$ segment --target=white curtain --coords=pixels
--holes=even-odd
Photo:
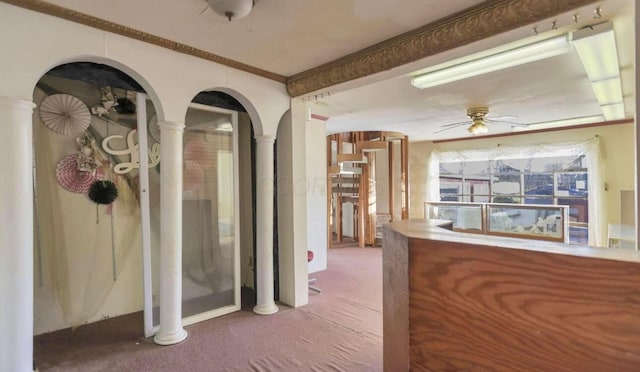
[[[603,171],[602,166],[605,153],[602,147],[602,141],[596,136],[584,142],[570,143],[542,144],[523,146],[507,146],[501,145],[487,149],[475,149],[451,151],[441,151],[436,148],[432,151],[428,165],[427,188],[427,201],[440,201],[439,182],[439,163],[444,162],[457,162],[491,160],[522,159],[561,156],[577,156],[584,155],[587,159],[589,179],[588,183],[589,245],[601,247],[606,246],[606,233],[607,223],[604,217],[604,181],[602,177]]]
[[[108,164],[104,165],[106,176],[117,185],[119,195],[108,214],[106,206],[97,206],[84,194],[72,193],[62,188],[56,180],[55,170],[57,162],[63,157],[77,152],[74,137],[67,137],[56,134],[42,125],[37,109],[34,114],[34,137],[36,174],[35,211],[36,224],[35,239],[35,263],[38,286],[34,289],[35,308],[35,332],[40,333],[63,328],[79,326],[104,314],[97,314],[115,285],[122,269],[134,249],[140,246],[140,212],[135,192],[124,177],[110,172]],[[37,88],[33,98],[38,104],[47,95]],[[92,118],[92,127],[101,119]]]

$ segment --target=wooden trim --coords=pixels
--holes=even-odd
[[[388,145],[388,170],[389,168],[388,174],[389,180],[388,178],[389,196],[389,209],[391,217],[391,221],[395,221],[395,193],[394,170],[394,142],[389,140]]]
[[[356,151],[360,152],[370,150],[368,151],[385,150],[387,149],[387,143],[382,140],[374,141],[364,140],[366,141],[361,141],[356,143]]]
[[[439,140],[431,141],[434,143],[442,143],[464,141],[484,139],[502,137],[506,137],[523,135],[568,130],[581,129],[595,127],[600,127],[633,123],[635,119],[622,119],[620,120],[615,120],[571,126],[556,128],[550,128],[528,131],[504,133],[474,137],[457,138],[453,139]]]
[[[366,207],[368,200],[368,185],[365,185],[366,180],[368,180],[369,174],[368,170],[369,170],[368,164],[361,164],[362,170],[359,187],[358,212],[358,223],[357,227],[358,231],[358,245],[360,248],[364,248],[366,243],[366,231],[365,227],[366,223],[366,218],[365,216],[367,212]]]
[[[0,0],[1,1],[16,6],[63,19],[94,28],[134,39],[148,43],[180,53],[185,54],[230,67],[259,76],[282,83],[286,83],[287,77],[230,59],[190,46],[122,25],[40,0]]]
[[[408,136],[405,136],[401,141],[401,176],[402,198],[402,213],[401,218],[404,220],[409,218],[409,183],[408,154]]]
[[[361,153],[354,153],[350,154],[338,154],[337,159],[338,163],[345,162],[364,162],[364,155]],[[354,143],[354,147],[355,149],[355,145]]]

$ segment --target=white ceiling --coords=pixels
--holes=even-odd
[[[67,0],[45,0],[50,3],[91,15],[191,46],[262,69],[287,76],[298,73],[429,23],[452,13],[482,2],[478,0],[404,0],[400,2],[384,0],[259,0],[248,16],[230,22],[209,9],[205,0],[111,0],[107,1]]]
[[[387,130],[403,132],[412,140],[434,140],[469,136],[464,126],[434,134],[442,125],[466,120],[466,108],[486,104],[493,116],[509,115],[516,117],[513,121],[528,124],[601,114],[600,110],[577,54],[572,53],[424,90],[413,88],[409,82],[419,70],[441,63],[525,39],[533,40],[609,19],[613,19],[618,44],[627,115],[632,118],[634,110],[633,54],[633,0],[603,0],[595,4],[558,17],[434,56],[370,77],[347,83],[302,97],[316,113],[328,116],[327,127],[329,132],[360,130]],[[135,0],[88,1],[84,0],[46,0],[52,3],[198,48],[234,60],[269,71],[288,76],[307,70],[482,2],[475,0],[405,0],[401,2],[380,0],[260,0],[248,16],[231,22],[208,9],[205,0]],[[489,134],[512,131],[509,125],[492,124]],[[593,20],[593,10],[601,6],[603,19]],[[572,20],[572,14],[579,14],[578,24]],[[538,26],[540,34],[536,36],[531,29]],[[555,19],[558,30],[550,30]]]

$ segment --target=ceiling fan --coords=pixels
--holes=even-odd
[[[460,122],[442,125],[442,129],[434,132],[435,134],[461,126],[469,125],[467,130],[470,134],[474,135],[487,133],[489,129],[487,124],[496,123],[504,123],[519,127],[526,127],[529,125],[499,119],[512,119],[516,117],[512,116],[504,116],[492,118],[488,118],[489,114],[489,109],[485,106],[480,107],[475,107],[467,109],[467,115],[471,120],[471,122],[467,121]]]

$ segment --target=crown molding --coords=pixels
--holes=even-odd
[[[214,54],[194,47],[167,39],[132,28],[115,23],[43,1],[39,0],[0,0],[2,2],[63,19],[98,29],[145,42],[164,48],[227,66],[282,83],[286,83],[287,77]]]
[[[600,0],[489,0],[442,19],[327,63],[288,77],[245,64],[184,44],[39,0],[0,0],[10,4],[141,41],[223,65],[286,84],[289,95],[295,97],[335,85],[391,69],[461,46],[555,16]]]
[[[433,55],[533,23],[598,1],[593,0],[488,0],[484,2],[442,19],[327,63],[294,75],[287,79],[287,91],[293,98],[338,84],[388,70]]]

